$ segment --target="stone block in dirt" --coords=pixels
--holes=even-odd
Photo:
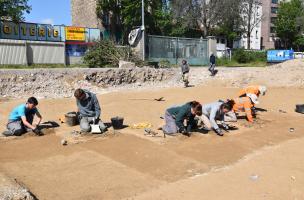
[[[127,62],[127,61],[120,60],[119,63],[119,68],[127,69],[130,68],[136,68],[136,67],[135,63],[131,62]]]

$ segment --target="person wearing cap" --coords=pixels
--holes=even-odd
[[[234,104],[233,108],[231,112],[225,114],[224,119],[225,122],[235,122],[237,121],[237,117],[236,113],[243,112],[245,112],[247,120],[251,123],[253,122],[253,109],[256,104],[259,104],[258,99],[258,97],[254,94],[247,94],[247,96],[245,97],[241,97],[233,99],[234,103]]]
[[[189,74],[190,68],[186,60],[183,60],[181,66],[182,75],[182,79],[184,83],[184,86],[187,87],[188,87],[189,83]]]
[[[216,58],[213,52],[211,52],[210,59],[210,66],[208,70],[211,72],[211,76],[214,76],[215,74],[215,70]]]
[[[261,95],[265,95],[267,91],[267,87],[262,85],[256,85],[252,86],[249,86],[245,88],[244,88],[240,91],[239,92],[238,96],[241,97],[246,97],[248,93],[249,94],[255,94],[258,98]]]
[[[20,136],[24,134],[29,131],[32,131],[36,133],[36,134],[41,133],[37,128],[40,123],[42,119],[42,117],[37,108],[38,102],[38,100],[34,97],[30,97],[25,104],[22,104],[18,106],[13,109],[9,116],[9,119],[7,125],[7,130],[2,133],[5,136]],[[37,121],[34,125],[33,122],[35,116],[37,116]]]
[[[80,124],[81,131],[86,132],[90,132],[91,130],[91,124],[98,124],[101,131],[101,132],[105,132],[107,128],[104,124],[100,119],[101,111],[99,103],[97,98],[95,94],[86,90],[82,89],[78,89],[74,91],[74,96],[76,99],[76,101],[78,109],[79,114]]]

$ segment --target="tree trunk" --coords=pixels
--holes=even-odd
[[[251,34],[249,30],[247,33],[247,49],[250,50],[251,46]]]
[[[251,33],[252,25],[251,25],[253,10],[253,1],[251,0],[249,1],[248,2],[248,10],[247,17],[248,15],[247,30],[247,49],[250,50],[251,46]]]

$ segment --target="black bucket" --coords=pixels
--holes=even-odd
[[[112,119],[111,117],[111,122],[114,129],[122,129],[123,128],[123,124],[124,118],[122,117],[113,117]]]
[[[300,105],[296,105],[296,110],[295,111],[299,113],[304,114],[304,104]]]
[[[66,114],[65,115],[65,121],[68,126],[74,126],[78,125],[78,117],[76,112],[70,112]]]

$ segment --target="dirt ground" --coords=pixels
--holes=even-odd
[[[63,124],[58,128],[46,130],[47,135],[41,137],[29,136],[18,138],[0,139],[0,172],[16,179],[28,187],[33,194],[39,199],[304,199],[304,173],[303,148],[304,142],[303,134],[304,130],[303,116],[294,112],[295,104],[303,103],[304,90],[295,88],[270,88],[268,94],[262,98],[260,107],[269,110],[258,114],[255,125],[249,125],[244,119],[235,124],[240,129],[229,133],[220,138],[213,133],[206,134],[196,133],[190,138],[182,136],[164,138],[144,136],[144,130],[127,128],[103,137],[86,138],[77,144],[70,143],[66,146],[61,145],[60,140],[79,127],[69,127]],[[102,107],[102,117],[104,122],[109,122],[112,116],[124,116],[126,125],[143,122],[150,122],[155,129],[161,122],[160,117],[168,106],[185,102],[196,99],[204,103],[236,96],[238,89],[212,86],[198,86],[190,88],[183,88],[161,89],[157,91],[129,91],[105,94],[98,97]],[[59,99],[55,100],[40,100],[39,109],[44,117],[44,121],[57,121],[61,115],[76,108],[74,99]],[[25,100],[1,101],[1,131],[5,128],[6,117],[14,106]],[[166,101],[158,102],[152,100],[163,96]],[[290,132],[289,128],[294,128],[295,132]]]
[[[25,186],[40,200],[64,199],[68,200],[111,199],[230,199],[250,199],[296,200],[304,199],[304,163],[303,159],[304,151],[304,116],[294,112],[295,104],[304,104],[304,90],[300,87],[282,87],[283,81],[287,83],[292,82],[281,67],[281,72],[276,75],[278,79],[268,79],[261,69],[258,74],[248,68],[249,75],[248,85],[258,83],[270,85],[266,96],[261,97],[259,107],[267,110],[267,112],[259,112],[255,124],[249,124],[244,118],[233,124],[239,128],[226,134],[222,138],[211,132],[209,134],[195,133],[189,138],[181,135],[174,137],[160,135],[155,137],[145,136],[143,129],[134,129],[127,127],[121,130],[110,130],[104,135],[86,136],[72,135],[71,132],[79,130],[79,127],[69,127],[65,124],[60,124],[59,119],[63,114],[76,109],[75,100],[71,98],[53,99],[41,99],[38,107],[44,118],[43,122],[52,121],[59,123],[61,127],[44,129],[46,135],[40,137],[30,134],[17,138],[12,137],[8,138],[0,137],[0,173],[13,179]],[[236,97],[238,90],[232,78],[228,81],[216,79],[205,84],[188,88],[178,87],[158,89],[133,90],[129,89],[100,95],[98,96],[102,109],[102,120],[110,123],[110,118],[116,116],[124,117],[124,124],[128,126],[143,122],[151,124],[155,130],[162,121],[161,117],[167,107],[193,100],[197,100],[204,104],[218,100]],[[11,100],[5,99],[0,99],[1,108],[0,113],[0,131],[4,130],[8,114],[17,104],[24,103],[26,99]],[[304,69],[299,67],[292,74],[302,74]],[[61,145],[61,139],[66,139],[69,144],[65,146]],[[164,97],[164,101],[154,101],[154,99]],[[245,78],[243,70],[239,78]],[[271,69],[266,69],[264,73],[269,74]],[[304,80],[300,76],[299,83]]]

